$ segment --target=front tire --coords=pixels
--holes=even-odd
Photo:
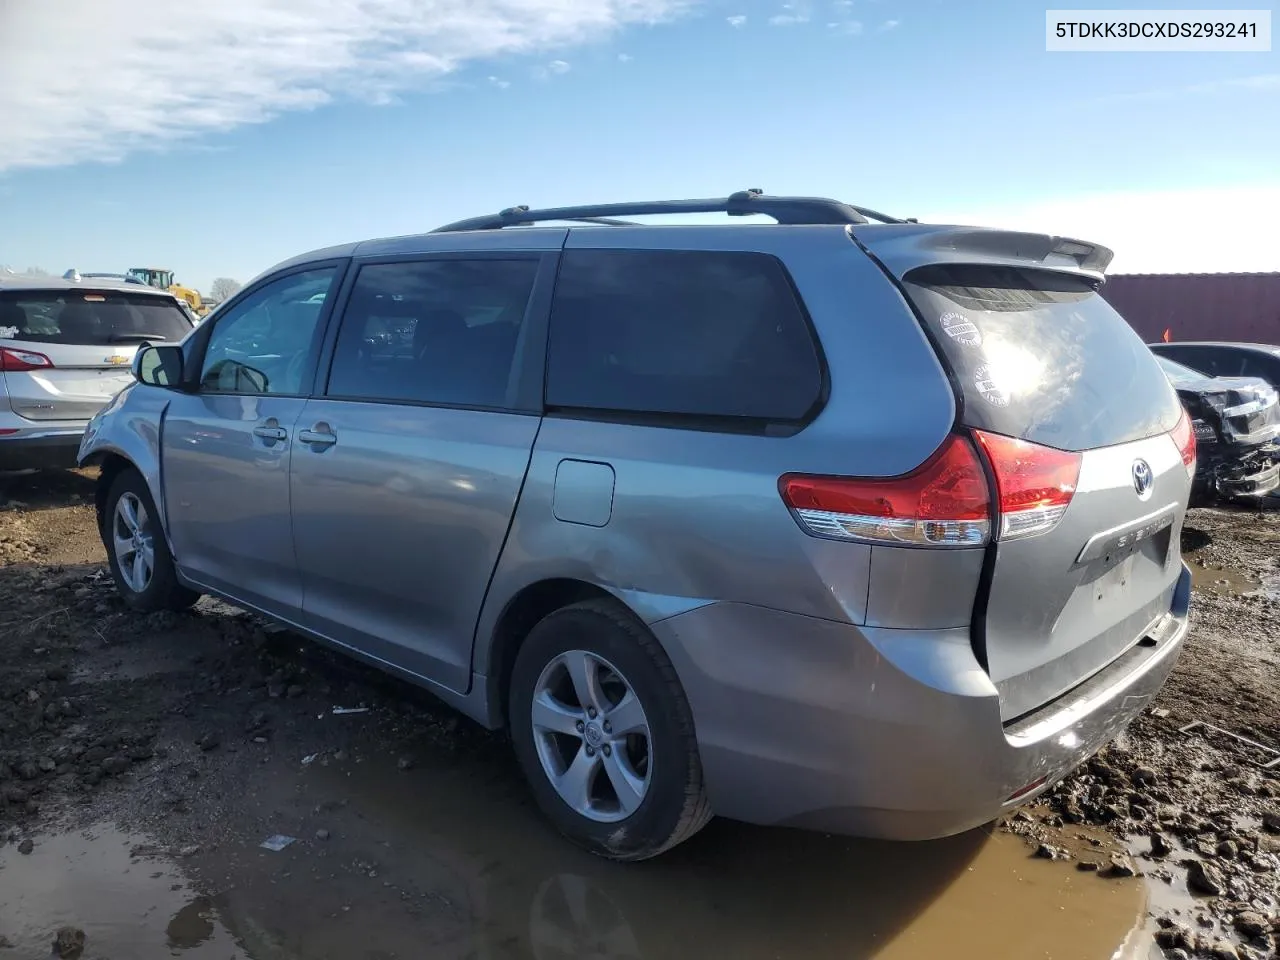
[[[541,809],[566,837],[592,852],[611,859],[631,861],[651,858],[690,838],[711,819],[690,709],[670,661],[651,633],[625,611],[608,601],[586,601],[555,611],[538,623],[526,638],[515,660],[509,695],[509,719],[516,754]]]
[[[101,536],[107,553],[110,569],[120,595],[126,605],[139,612],[176,611],[188,608],[198,600],[199,594],[180,585],[155,505],[144,479],[134,469],[126,469],[116,477],[109,490],[102,518]]]

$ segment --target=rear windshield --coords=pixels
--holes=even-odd
[[[1086,279],[1049,271],[986,265],[934,265],[909,272],[903,284],[958,379],[963,395],[965,425],[1067,450],[1081,450],[1129,442],[1173,429],[1181,412],[1177,397],[1151,351]]]
[[[1162,356],[1157,356],[1157,362],[1173,384],[1192,384],[1206,380],[1205,375],[1186,366]]]
[[[193,328],[191,322],[175,301],[166,297],[117,291],[12,291],[0,294],[0,339],[14,339],[40,343],[96,345],[139,343],[145,341],[178,341]]]

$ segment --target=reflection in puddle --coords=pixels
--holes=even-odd
[[[623,911],[583,877],[569,874],[560,874],[547,879],[534,897],[530,910],[529,939],[535,960],[578,960],[582,958],[617,960],[643,960],[639,945]]]
[[[510,770],[490,758],[454,756],[450,762],[426,763],[407,774],[369,761],[342,767],[314,765],[281,777],[263,777],[261,801],[297,836],[312,837],[323,827],[326,839],[303,840],[278,853],[263,852],[251,837],[208,854],[202,865],[231,885],[215,898],[194,895],[173,865],[130,856],[139,839],[111,829],[43,837],[29,857],[0,847],[0,932],[25,956],[47,956],[54,930],[69,924],[88,933],[87,958],[251,960],[383,960],[412,957],[466,960],[675,960],[679,958],[905,960],[922,957],[1093,960],[1146,955],[1116,951],[1137,926],[1144,901],[1140,882],[1108,880],[1033,858],[1019,838],[976,832],[931,843],[880,843],[714,822],[698,838],[654,861],[620,866],[578,851],[550,832]]]
[[[153,860],[132,858],[130,852],[141,840],[107,827],[42,837],[30,855],[20,855],[12,844],[0,849],[0,930],[20,956],[48,956],[55,932],[64,925],[79,928],[87,934],[84,957],[147,960],[179,956],[193,960],[242,960],[246,957],[219,922],[208,898],[193,899],[184,877],[173,866]]]
[[[173,915],[166,928],[167,942],[170,947],[179,950],[188,950],[212,939],[215,933],[215,913],[210,899],[205,897],[197,897]]]
[[[265,855],[247,842],[218,868],[235,878],[235,885],[218,904],[226,923],[255,957],[405,957],[560,960],[673,960],[678,958],[908,960],[922,957],[1099,960],[1111,957],[1140,922],[1144,898],[1140,881],[1112,881],[1033,858],[1021,839],[978,832],[927,844],[879,843],[715,822],[692,841],[651,862],[612,864],[570,847],[551,832],[528,802],[523,787],[490,759],[454,756],[449,762],[423,763],[408,774],[372,761],[340,766],[310,765],[289,782],[275,784],[270,802],[289,831],[308,838],[323,827],[329,840],[300,842],[279,854]]]

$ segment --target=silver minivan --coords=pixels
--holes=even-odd
[[[690,837],[712,817],[913,840],[963,832],[1041,794],[1123,729],[1157,691],[1175,663],[1187,630],[1191,578],[1178,546],[1195,460],[1194,438],[1173,390],[1150,352],[1098,293],[1111,252],[1095,244],[1035,234],[906,222],[832,200],[768,197],[752,190],[722,199],[504,211],[416,236],[348,244],[296,257],[255,280],[180,344],[141,351],[133,384],[87,427],[79,457],[102,467],[97,509],[113,575],[127,603],[140,610],[182,608],[212,593],[420,684],[485,726],[507,727],[538,804],[563,833],[594,852],[621,860],[651,857]],[[767,223],[638,225],[629,216],[709,212],[768,215]]]
[[[12,277],[0,277],[0,471],[74,465],[79,444],[89,419],[134,378],[129,370],[138,347],[142,342],[178,342],[194,327],[173,296],[166,292],[108,278],[88,276],[71,279]]]

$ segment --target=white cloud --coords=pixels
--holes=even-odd
[[[769,18],[768,23],[773,26],[789,26],[807,23],[811,18],[811,12],[807,3],[789,2],[782,5],[783,12]]]
[[[1207,272],[1280,270],[1280,246],[1275,245],[1273,224],[1280,221],[1280,182],[1257,185],[1159,191],[1099,193],[1057,198],[1019,206],[992,207],[981,212],[959,209],[920,212],[922,221],[992,226],[1074,237],[1103,244],[1117,254],[1109,272]]]
[[[631,62],[634,58],[630,55],[626,53],[619,53],[617,58],[619,62],[624,63]]]
[[[846,12],[854,6],[853,0],[833,0],[832,5],[831,3],[832,8],[839,12]]]
[[[506,89],[510,87],[510,82],[495,76],[489,76],[487,79],[490,84],[500,89]]]
[[[119,159],[133,151],[266,120],[288,111],[312,109],[340,98],[358,98],[375,103],[390,103],[397,92],[424,89],[471,61],[546,51],[601,39],[630,24],[658,22],[681,14],[702,0],[361,0],[217,0],[175,8],[170,0],[1,0],[3,28],[0,32],[0,170]]]
[[[881,23],[877,30],[880,32],[885,32],[893,30],[900,26],[901,21],[896,19],[890,19]]]
[[[1262,74],[1256,75],[1221,79],[1202,83],[1143,91],[1108,95],[1096,99],[1100,102],[1120,102],[1158,100],[1164,100],[1191,95],[1209,95],[1226,92],[1247,91],[1265,91],[1280,90],[1280,74]]]
[[[860,21],[852,20],[831,22],[827,24],[828,28],[834,33],[844,35],[861,35],[864,31],[864,26]]]
[[[565,61],[561,60],[556,60],[544,65],[539,65],[534,67],[531,72],[532,76],[536,79],[541,81],[545,81],[549,79],[554,75],[562,75],[570,71],[571,65]]]
[[[728,24],[735,28],[740,28],[745,25],[748,19],[746,15],[734,15],[726,18]]]

